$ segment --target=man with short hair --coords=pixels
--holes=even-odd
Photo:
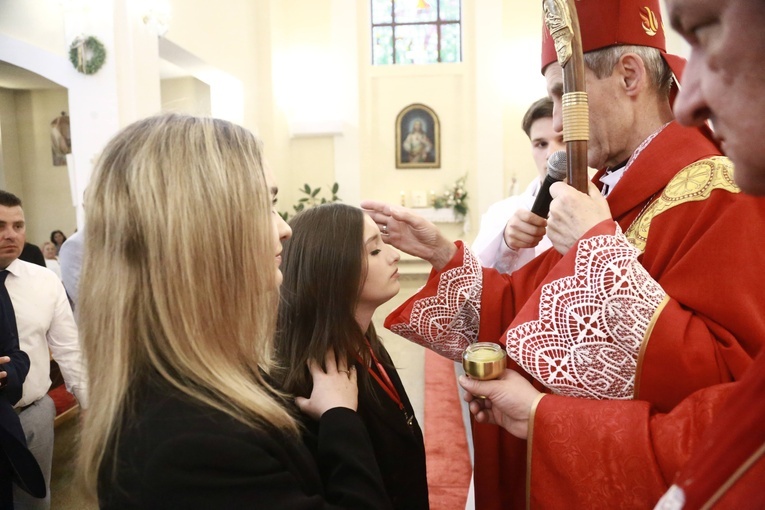
[[[534,102],[527,110],[522,121],[522,128],[531,141],[533,158],[537,169],[537,177],[533,180],[522,194],[506,198],[492,205],[482,217],[479,231],[471,248],[484,267],[492,267],[503,273],[511,273],[551,247],[551,243],[544,234],[541,239],[526,239],[527,245],[516,244],[510,245],[505,242],[504,237],[506,226],[518,209],[531,210],[541,183],[547,174],[547,160],[554,152],[565,149],[562,133],[553,129],[553,102],[546,96]],[[536,246],[531,246],[532,240]]]
[[[82,361],[77,329],[63,286],[57,276],[47,269],[18,259],[25,241],[25,220],[21,200],[11,193],[0,189],[0,270],[7,271],[5,285],[10,296],[17,325],[20,349],[29,355],[30,366],[21,397],[15,407],[21,421],[29,449],[35,456],[44,474],[48,494],[45,499],[33,498],[18,488],[14,488],[14,500],[16,509],[25,508],[46,509],[50,507],[50,478],[53,448],[53,423],[55,416],[55,407],[47,392],[51,384],[50,375],[50,354],[58,362],[68,389],[75,395],[83,408],[87,407],[87,383]]]
[[[693,445],[675,443],[672,456],[656,458],[653,442],[667,439],[652,435],[651,409],[666,413],[697,390],[741,378],[765,340],[765,326],[757,297],[765,283],[765,274],[750,262],[752,254],[761,252],[761,232],[765,225],[765,202],[741,195],[732,180],[733,166],[722,155],[706,125],[688,129],[673,122],[670,97],[674,94],[669,69],[681,70],[678,59],[664,52],[663,26],[657,0],[584,0],[576,1],[587,67],[585,71],[590,108],[589,166],[600,169],[587,195],[561,183],[553,185],[549,220],[537,219],[556,247],[509,276],[483,269],[465,247],[449,243],[426,221],[409,212],[374,202],[362,202],[378,224],[388,226],[386,240],[409,253],[429,261],[436,270],[421,291],[387,317],[386,328],[456,360],[473,341],[506,343],[511,367],[535,381],[527,418],[518,425],[517,438],[492,425],[476,424],[474,428],[476,508],[651,506],[672,479]],[[550,35],[543,42],[543,72],[556,107],[555,126],[560,127],[562,73]],[[643,400],[624,416],[623,400]],[[704,409],[688,409],[689,416],[703,416]],[[617,427],[626,418],[630,426]]]

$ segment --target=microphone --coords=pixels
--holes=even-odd
[[[549,190],[550,186],[554,183],[562,180],[566,177],[567,157],[566,151],[562,150],[550,155],[547,162],[547,174],[540,187],[531,210],[531,212],[543,218],[547,217],[552,199]]]

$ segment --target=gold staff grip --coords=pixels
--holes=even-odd
[[[588,188],[587,157],[587,142],[589,138],[589,110],[585,83],[584,62],[578,18],[574,0],[543,0],[544,17],[547,28],[553,38],[559,63],[563,69],[563,96],[562,101],[563,133],[567,154],[567,173],[568,183],[579,191],[586,193]]]

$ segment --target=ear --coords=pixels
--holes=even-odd
[[[648,78],[644,62],[636,53],[626,53],[620,57],[616,67],[617,72],[619,72],[622,85],[628,96],[636,96],[646,87]]]

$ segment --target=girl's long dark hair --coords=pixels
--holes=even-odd
[[[352,363],[360,357],[364,367],[369,365],[371,358],[365,337],[369,342],[378,359],[385,360],[380,342],[371,323],[367,331],[362,331],[355,319],[355,312],[362,284],[366,277],[364,242],[364,214],[360,208],[334,203],[311,208],[297,215],[290,223],[293,233],[292,238],[283,243],[282,261],[283,279],[277,324],[276,345],[277,368],[274,373],[285,391],[307,397],[311,394],[312,380],[307,368],[307,360],[312,359],[322,364],[327,350],[333,348],[338,358],[345,357]],[[366,369],[357,371],[361,387],[369,384]]]

